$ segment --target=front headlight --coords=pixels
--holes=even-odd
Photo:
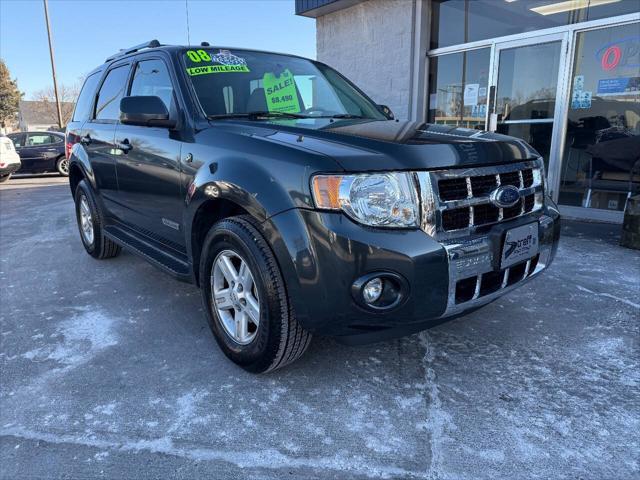
[[[312,178],[312,188],[315,205],[320,209],[335,210],[341,210],[354,220],[365,225],[377,227],[410,228],[419,227],[419,204],[413,174],[403,172],[380,173],[348,175],[317,175]]]

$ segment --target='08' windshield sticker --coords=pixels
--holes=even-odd
[[[187,68],[187,73],[191,76],[216,73],[249,72],[250,71],[247,65],[246,60],[233,54],[228,50],[220,50],[219,53],[210,55],[207,50],[190,50],[186,52],[186,56],[190,60],[191,64],[204,62],[207,63],[212,62],[216,64],[212,65],[200,65]]]

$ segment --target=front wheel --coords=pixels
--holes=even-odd
[[[213,226],[205,239],[200,267],[200,283],[209,325],[220,347],[228,358],[246,370],[255,373],[261,373],[277,369],[296,360],[304,353],[312,337],[297,321],[286,292],[284,281],[275,258],[269,246],[248,216],[239,216],[222,220]]]
[[[69,162],[67,158],[65,157],[61,157],[56,163],[56,169],[61,176],[69,177]]]
[[[2,183],[6,182],[11,178],[11,174],[6,174],[8,175],[0,176],[0,183]]]

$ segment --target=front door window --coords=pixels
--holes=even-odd
[[[564,155],[562,164],[559,197],[560,203],[565,205],[619,211],[624,210],[627,198],[640,192],[640,46],[639,23],[577,33]]]
[[[24,146],[26,141],[26,134],[18,134],[16,135],[12,135],[9,137],[12,141],[13,142],[16,149]]]
[[[135,70],[129,95],[132,96],[157,96],[163,101],[168,112],[172,112],[174,99],[174,92],[171,79],[165,63],[161,60],[157,59],[151,59],[142,61],[138,63]]]

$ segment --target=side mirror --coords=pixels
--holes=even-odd
[[[391,120],[395,119],[394,115],[390,108],[386,105],[378,105],[378,107],[379,111],[385,115],[389,120]]]
[[[163,101],[157,96],[129,96],[121,98],[120,105],[120,120],[122,124],[133,125],[155,127],[173,128],[177,125],[175,120],[170,119],[169,113]]]

